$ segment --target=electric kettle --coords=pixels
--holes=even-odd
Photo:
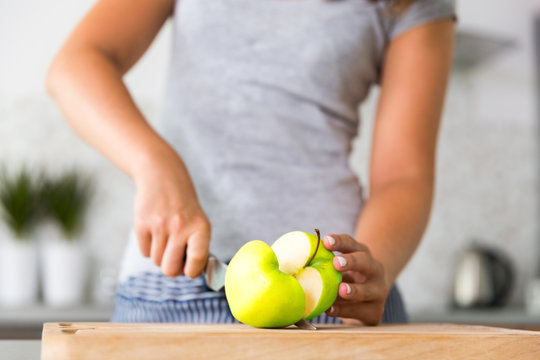
[[[478,245],[474,245],[464,251],[459,258],[457,264],[453,287],[453,306],[457,308],[483,308],[503,306],[508,299],[512,289],[514,280],[514,275],[512,266],[508,257],[500,251],[486,246]]]

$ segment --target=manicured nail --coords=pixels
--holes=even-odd
[[[333,237],[329,236],[326,237],[328,242],[331,246],[335,245],[336,241]]]
[[[345,267],[347,265],[347,261],[344,257],[340,256],[337,256],[337,259],[341,267]]]
[[[351,286],[349,284],[345,283],[346,290],[346,294],[349,295],[351,294],[352,290]]]
[[[335,310],[334,306],[331,306],[329,310],[330,313],[333,313]]]

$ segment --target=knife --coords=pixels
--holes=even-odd
[[[218,258],[211,254],[209,254],[205,268],[204,275],[205,280],[209,288],[214,291],[220,291],[224,287],[225,283],[225,274],[227,269],[227,265],[219,260]],[[303,319],[302,319],[297,322],[294,325],[301,329],[308,330],[318,330],[315,326]]]
[[[209,254],[205,268],[204,275],[205,280],[209,288],[214,291],[220,291],[224,287],[225,283],[225,276],[227,265],[219,260],[213,254]]]

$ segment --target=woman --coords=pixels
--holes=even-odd
[[[77,26],[51,65],[46,85],[70,124],[82,137],[133,178],[136,185],[134,232],[126,251],[113,321],[233,321],[223,293],[209,292],[201,276],[209,249],[223,260],[229,260],[244,242],[258,238],[270,243],[280,235],[291,230],[309,231],[316,226],[327,232],[323,246],[341,253],[333,262],[344,278],[336,303],[315,321],[372,324],[407,321],[395,281],[418,245],[428,220],[433,193],[436,140],[452,54],[454,5],[452,0],[382,1],[348,0],[331,1],[309,0],[101,0]],[[174,23],[172,53],[162,112],[156,130],[149,126],[122,82],[122,77],[146,50],[166,20],[172,16]],[[373,84],[380,84],[381,90],[375,123],[370,168],[370,194],[365,202],[359,182],[347,163],[359,122],[357,109]]]

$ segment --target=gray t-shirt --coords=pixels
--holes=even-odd
[[[363,202],[361,184],[347,163],[359,123],[358,106],[365,98],[371,86],[378,83],[385,51],[392,38],[417,25],[454,15],[454,0],[418,0],[401,16],[391,13],[387,1],[374,3],[366,0],[338,0],[329,2],[322,0],[179,0],[175,9],[172,54],[163,106],[157,129],[182,157],[195,184],[200,201],[212,224],[211,251],[224,260],[230,259],[245,242],[256,239],[271,243],[283,233],[294,230],[311,231],[317,226],[324,233],[353,233]],[[124,264],[125,276],[152,268],[151,262],[137,255],[136,242],[132,237],[129,257]]]

